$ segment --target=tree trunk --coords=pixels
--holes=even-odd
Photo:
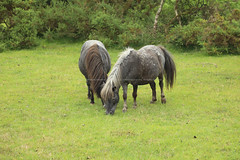
[[[161,2],[158,10],[155,17],[154,27],[153,25],[154,32],[156,32],[158,20],[158,18],[161,12],[164,2],[164,0],[161,0]]]
[[[179,22],[179,24],[182,28],[181,18],[178,13],[178,8],[177,7],[179,0],[176,0],[174,11],[175,10],[176,19],[177,18]]]

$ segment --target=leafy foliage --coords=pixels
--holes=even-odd
[[[6,47],[12,49],[17,49],[28,48],[36,45],[37,26],[36,25],[36,14],[38,13],[28,9],[28,4],[24,2],[17,0],[19,1],[5,1],[1,2],[3,6],[2,7],[0,12],[4,13],[0,16],[1,29],[0,38],[2,42],[1,46],[0,47],[2,49]]]
[[[84,11],[80,4],[76,4],[72,3],[67,4],[63,2],[56,2],[49,6],[48,6],[42,10],[41,9],[40,16],[41,17],[40,25],[38,33],[41,35],[44,35],[44,38],[51,39],[57,39],[65,37],[77,39],[85,39],[89,33],[90,31],[89,24],[89,20],[88,22],[86,11]]]
[[[216,14],[212,17],[210,19],[208,23],[209,24],[204,31],[202,37],[204,42],[203,43],[203,48],[211,55],[218,55],[226,53],[229,54],[240,54],[240,19],[239,21],[240,14],[240,10],[234,10],[232,14],[228,17],[226,19],[218,14]]]
[[[177,46],[184,47],[200,47],[210,55],[233,54],[240,54],[240,17],[240,9],[235,9],[225,17],[219,14],[218,10],[213,14],[206,20],[202,18],[196,19],[186,25],[182,26],[182,27],[178,25],[172,28],[167,36],[168,42],[169,42]]]
[[[113,15],[107,14],[107,13],[103,11],[99,11],[91,17],[91,25],[92,31],[90,35],[89,34],[89,39],[98,39],[108,46],[112,45],[113,44],[118,44],[118,39],[117,35],[121,34],[123,31],[121,20],[117,18]]]
[[[186,47],[190,48],[195,47],[199,47],[201,39],[200,39],[203,34],[203,31],[207,24],[206,20],[201,19],[197,19],[187,25],[183,26],[184,27],[179,26],[179,25],[173,28],[168,35],[168,42],[169,42],[178,46],[182,47]]]
[[[14,49],[29,48],[36,45],[36,39],[41,38],[50,40],[65,39],[81,40],[96,39],[100,40],[107,46],[116,46],[120,47],[133,46],[142,46],[148,44],[170,43],[185,48],[202,48],[211,55],[228,54],[239,54],[239,12],[240,3],[236,0],[229,2],[222,0],[191,0],[171,1],[165,1],[163,9],[159,19],[160,19],[157,30],[153,31],[154,18],[160,2],[147,0],[138,1],[128,0],[123,1],[117,0],[28,0],[2,0],[0,3],[0,51],[6,49]],[[174,11],[177,7],[179,16],[176,16]],[[180,18],[181,24],[179,22]]]
[[[14,25],[11,26],[11,28],[4,29],[5,32],[4,35],[7,36],[2,39],[6,42],[6,46],[11,49],[17,49],[28,48],[36,45],[36,39],[37,31],[36,26],[32,17],[35,17],[35,12],[31,10],[24,10],[20,8],[18,8],[14,10],[14,12],[16,15],[17,16],[13,16],[12,20],[14,21]]]

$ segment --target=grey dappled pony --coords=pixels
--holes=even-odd
[[[161,102],[166,103],[165,96],[163,90],[163,75],[165,76],[166,82],[166,87],[172,87],[176,76],[176,69],[175,64],[169,52],[164,48],[160,46],[148,45],[136,50],[129,48],[124,51],[120,56],[113,68],[101,92],[101,96],[105,106],[106,110],[106,114],[114,114],[117,105],[119,101],[119,89],[122,85],[123,91],[123,95],[124,103],[123,112],[127,111],[127,102],[126,104],[127,96],[127,89],[129,83],[133,85],[133,93],[132,95],[134,99],[134,108],[138,107],[137,106],[136,99],[137,95],[137,91],[138,85],[150,84],[152,91],[152,99],[151,103],[153,103],[157,100],[156,97],[156,86],[154,81],[158,76],[159,80],[159,83],[161,91]]]
[[[88,98],[91,99],[91,104],[94,104],[94,93],[96,93],[97,97],[101,98],[101,97],[100,93],[103,86],[106,81],[107,77],[107,73],[110,71],[111,65],[109,54],[106,49],[102,42],[95,40],[87,40],[83,45],[81,50],[81,54],[79,60],[79,68],[81,72],[85,77],[87,82],[88,90]]]

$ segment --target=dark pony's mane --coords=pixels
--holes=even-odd
[[[106,82],[107,77],[107,73],[105,72],[103,68],[103,64],[100,53],[99,52],[99,46],[96,44],[95,44],[88,49],[88,50],[85,58],[86,70],[88,77],[88,78],[90,81],[90,86],[94,93],[96,93],[98,97],[101,97],[100,94],[102,88],[102,84]]]

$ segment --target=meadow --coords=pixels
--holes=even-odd
[[[149,85],[139,86],[137,100],[139,108],[133,109],[132,88],[129,84],[128,95],[128,109],[127,113],[122,113],[123,102],[122,95],[122,89],[120,89],[120,100],[114,116],[106,115],[99,99],[95,99],[95,104],[91,105],[87,97],[87,87],[85,79],[78,69],[78,60],[82,43],[69,44],[65,43],[44,43],[32,50],[7,51],[0,54],[0,160],[21,159],[121,159],[189,159],[193,160],[226,159],[235,160],[240,159],[240,70],[240,56],[208,56],[200,51],[185,51],[169,48],[174,58],[177,70],[177,81],[171,90],[164,89],[167,103],[161,105],[160,98],[160,90],[157,79],[157,95],[158,101],[154,104],[150,104],[151,96],[151,90]],[[122,50],[108,48],[113,66]]]

